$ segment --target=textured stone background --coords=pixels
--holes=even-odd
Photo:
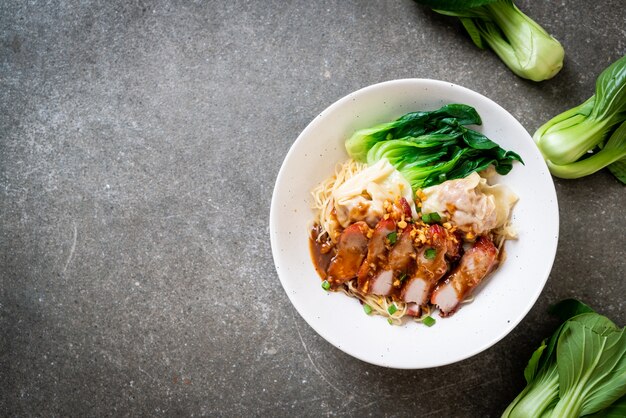
[[[556,181],[561,217],[561,236],[554,268],[544,292],[526,319],[499,344],[466,361],[437,369],[402,371],[371,366],[345,355],[318,336],[295,312],[281,287],[272,262],[267,225],[272,188],[282,160],[300,131],[324,108],[347,93],[376,82],[409,76],[443,79],[469,87],[495,100],[517,117],[530,132],[552,116],[591,96],[598,72],[626,52],[626,15],[622,1],[516,2],[562,42],[566,50],[566,66],[554,80],[537,84],[517,78],[490,52],[475,48],[455,20],[437,15],[411,1],[84,1],[0,1],[0,416],[187,415],[346,415],[497,416],[523,387],[522,370],[532,351],[557,323],[545,313],[548,305],[566,297],[579,297],[624,326],[625,318],[624,188],[605,171],[579,181]]]

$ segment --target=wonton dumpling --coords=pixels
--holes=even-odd
[[[449,180],[441,184],[423,189],[422,212],[427,213],[436,212],[455,223],[461,230],[473,232],[480,235],[505,225],[508,219],[513,205],[517,202],[518,198],[509,188],[501,184],[492,186],[488,185],[486,180],[474,172],[465,178],[461,179]]]
[[[375,164],[363,170],[347,180],[333,192],[334,205],[338,222],[344,227],[361,220],[366,221],[371,228],[384,216],[383,202],[387,200],[394,202],[396,198],[404,197],[411,207],[412,213],[416,214],[412,194],[412,190],[410,185],[406,180],[385,158]]]

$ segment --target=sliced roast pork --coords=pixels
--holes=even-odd
[[[407,272],[412,261],[415,256],[415,250],[411,236],[411,231],[413,230],[413,226],[409,224],[402,232],[399,236],[396,243],[389,252],[388,263],[389,268],[397,273],[407,273]]]
[[[369,228],[366,223],[361,221],[353,224],[346,228],[341,234],[337,243],[337,252],[334,258],[330,262],[327,273],[327,280],[333,285],[338,285],[356,277],[360,267],[367,255],[368,247],[368,242],[367,233]]]
[[[498,250],[490,239],[482,235],[474,244],[462,257],[458,265],[444,282],[438,285],[431,298],[431,302],[439,307],[441,316],[450,316],[457,310],[461,301],[466,297],[470,295],[472,291],[497,265]]]
[[[421,247],[418,252],[416,261],[417,266],[411,277],[408,278],[401,291],[400,298],[404,301],[410,303],[416,303],[421,306],[427,303],[431,293],[439,280],[444,276],[448,269],[448,264],[446,260],[449,237],[447,232],[442,226],[435,224],[430,227],[428,232],[432,245],[426,245]]]
[[[408,303],[407,305],[407,309],[406,314],[415,317],[420,317],[421,315],[421,306],[415,303]]]
[[[374,230],[367,246],[367,257],[358,270],[358,286],[361,291],[366,293],[370,293],[372,287],[370,282],[378,277],[387,263],[388,251],[387,246],[389,242],[389,235],[396,232],[396,225],[394,220],[382,218],[379,222]],[[386,280],[384,275],[382,279]]]
[[[410,233],[412,229],[412,225],[408,225],[400,234],[395,243],[389,252],[386,265],[380,266],[375,274],[370,278],[367,293],[384,296],[389,296],[397,291],[397,287],[394,284],[400,276],[406,275],[413,263],[413,259],[415,256],[415,251]]]
[[[369,279],[367,285],[366,293],[382,296],[390,296],[393,291],[393,285],[394,275],[392,270],[388,269],[382,269],[377,272],[374,276]]]
[[[393,205],[392,212],[392,216],[399,220],[403,215],[405,220],[411,219],[413,216],[413,214],[411,206],[406,199],[402,197]]]

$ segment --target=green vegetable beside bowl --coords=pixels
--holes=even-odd
[[[524,372],[527,385],[502,414],[503,418],[554,417],[562,418],[575,417],[592,414],[597,417],[622,416],[626,408],[626,339],[625,328],[619,328],[606,317],[596,313],[588,306],[576,300],[568,299],[554,306],[551,311],[565,321],[557,330],[548,342],[544,340],[539,348],[532,355]]]
[[[477,47],[484,48],[487,44],[511,70],[520,77],[536,81],[541,81],[554,77],[563,66],[564,50],[560,43],[529,17],[520,11],[511,0],[415,0],[433,8],[436,12],[446,15],[458,17]]]
[[[622,182],[626,184],[626,55],[605,69],[596,80],[595,94],[583,103],[554,117],[539,128],[533,137],[544,157],[552,174],[562,178],[579,178],[593,173],[606,167]]]

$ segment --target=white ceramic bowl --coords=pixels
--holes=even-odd
[[[289,298],[302,317],[324,338],[339,349],[366,362],[387,367],[411,369],[441,366],[465,359],[490,347],[509,333],[524,317],[536,301],[545,284],[552,266],[557,246],[559,225],[556,193],[547,167],[528,133],[514,117],[493,101],[469,89],[447,82],[423,79],[403,79],[376,84],[354,92],[334,103],[315,118],[299,136],[287,154],[277,178],[271,205],[270,228],[272,251],[279,278]],[[465,305],[452,317],[443,319],[435,315],[437,323],[431,328],[409,321],[401,326],[390,326],[384,317],[366,315],[358,301],[339,292],[325,292],[310,258],[307,227],[313,218],[311,190],[334,172],[336,164],[348,159],[343,143],[355,130],[392,120],[410,111],[435,109],[447,103],[464,103],[476,108],[483,121],[480,131],[506,149],[514,150],[523,158],[525,165],[516,163],[512,171],[497,181],[506,184],[521,197],[513,212],[512,221],[519,234],[519,240],[506,242],[507,259],[476,293],[474,301]]]

